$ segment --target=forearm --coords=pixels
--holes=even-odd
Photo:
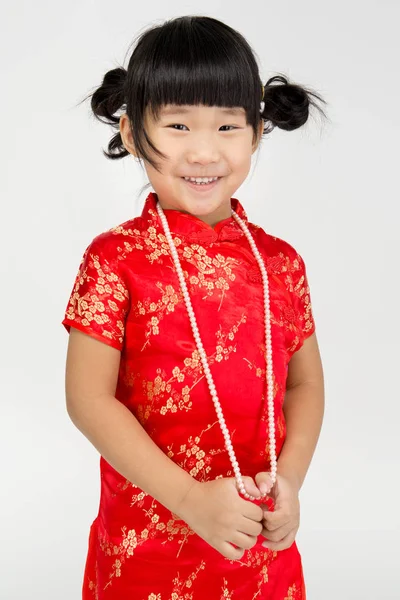
[[[277,472],[290,479],[299,491],[303,483],[314,453],[319,437],[323,421],[324,407],[324,388],[323,379],[319,382],[304,383],[286,390],[283,408],[286,422],[286,438],[278,460]]]
[[[113,396],[104,395],[90,403],[82,402],[78,409],[69,408],[68,413],[71,419],[76,426],[95,447],[108,463],[129,481],[152,496],[167,508],[179,516],[179,505],[196,480],[183,469],[176,464],[158,447],[128,408],[120,402]]]

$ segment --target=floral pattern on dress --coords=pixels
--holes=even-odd
[[[150,192],[141,214],[95,237],[84,252],[62,322],[68,332],[72,326],[121,352],[115,397],[133,413],[147,433],[170,459],[200,482],[234,476],[193,334],[168,243],[156,208],[157,194]],[[82,600],[205,600],[305,600],[306,594],[300,553],[295,541],[289,549],[278,552],[262,547],[263,536],[239,561],[225,558],[201,538],[184,521],[123,476],[100,455],[101,495],[98,513],[91,526],[82,589]],[[260,270],[246,237],[232,216],[212,227],[191,214],[169,209],[164,210],[181,263],[215,385],[242,474],[254,477],[257,472],[269,469],[269,451],[263,291]],[[283,408],[288,364],[292,356],[315,330],[304,260],[288,242],[266,233],[263,228],[250,222],[239,200],[231,198],[231,206],[248,226],[266,266],[269,281],[273,371],[273,394],[277,457],[287,436]]]

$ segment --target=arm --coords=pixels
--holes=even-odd
[[[67,357],[66,374],[66,389],[67,411],[74,424],[87,438],[107,461],[123,476],[159,501],[167,508],[179,516],[179,508],[183,499],[197,481],[170,459],[153,441],[129,409],[115,398],[115,394],[120,358],[120,351],[71,326]]]
[[[300,490],[312,459],[318,440],[322,424],[324,409],[324,382],[322,365],[316,336],[315,332],[305,340],[303,345],[290,359],[283,410],[286,422],[286,438],[278,460],[277,472],[290,479],[299,491]]]

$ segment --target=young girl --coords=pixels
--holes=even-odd
[[[147,196],[142,214],[96,236],[85,250],[62,323],[70,334],[66,370],[67,414],[100,453],[101,495],[98,513],[91,526],[83,585],[83,600],[254,600],[305,600],[306,594],[301,559],[295,540],[299,524],[299,492],[316,446],[323,418],[323,377],[304,261],[292,246],[249,221],[243,205],[233,195],[246,178],[260,140],[276,126],[290,131],[306,123],[315,95],[277,75],[262,85],[252,49],[240,34],[216,19],[200,16],[184,16],[152,28],[141,35],[127,67],[110,70],[90,100],[94,115],[119,129],[109,144],[107,158],[118,159],[130,154],[143,161],[152,190]]]

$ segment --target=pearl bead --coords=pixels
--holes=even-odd
[[[218,398],[199,331],[195,314],[191,302],[179,256],[171,234],[166,216],[159,202],[156,206],[172,256],[181,288],[197,348],[200,355],[210,391],[215,407],[221,430],[225,440],[225,444],[236,478],[239,489],[245,498],[253,500],[256,498],[246,492],[240,470]],[[268,405],[268,412],[270,460],[271,468],[270,468],[272,483],[276,481],[277,466],[274,416],[274,391],[271,326],[268,273],[261,254],[246,224],[233,209],[231,214],[241,228],[247,239],[260,268],[263,285],[264,305],[264,319],[266,346],[266,373]]]

